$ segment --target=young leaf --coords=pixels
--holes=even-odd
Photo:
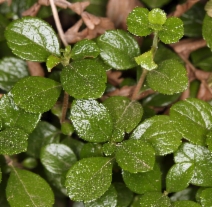
[[[18,169],[13,167],[8,182],[6,190],[6,193],[7,199],[12,207],[31,206],[35,207],[40,206],[51,207],[54,203],[54,196],[52,191],[50,187],[46,181],[42,178],[36,174],[25,170]]]
[[[44,146],[41,150],[41,152],[40,156],[41,162],[47,170],[51,172],[51,173],[60,174],[69,170],[72,165],[77,161],[77,159],[73,151],[67,146],[63,144],[53,144],[55,143]]]
[[[109,111],[113,121],[114,125],[114,129],[113,134],[111,139],[118,142],[122,140],[124,135],[124,132],[130,133],[137,125],[141,120],[143,113],[143,109],[140,103],[139,103],[135,101],[131,101],[128,98],[119,96],[114,96],[109,98],[104,101],[104,105]]]
[[[78,99],[86,98],[97,98],[101,97],[104,92],[106,86],[105,85],[107,78],[105,70],[103,66],[98,62],[94,60],[90,59],[84,59],[86,60],[75,61],[71,63],[62,70],[61,75],[61,82],[64,89],[68,94]]]
[[[9,92],[9,93],[4,95],[0,100],[0,116],[2,121],[3,129],[11,127],[16,127],[20,128],[25,131],[25,132],[30,133],[33,131],[40,119],[41,115],[42,114],[37,113],[33,113],[27,112],[20,108],[15,104],[13,99],[13,95]]]
[[[177,42],[183,37],[184,33],[183,23],[182,20],[176,17],[171,17],[169,18],[168,18],[163,26],[163,28],[158,32],[158,36],[161,41],[166,44],[169,44]]]
[[[74,60],[78,60],[83,59],[88,57],[91,58],[95,58],[99,55],[100,51],[97,45],[93,40],[84,39],[76,43],[71,51],[71,58]]]
[[[16,82],[20,79],[25,77],[29,75],[26,65],[25,61],[22,60],[17,58],[11,57],[4,57],[0,62],[0,88],[6,91],[9,91]]]
[[[12,50],[14,54],[24,59],[34,61],[45,62],[49,55],[53,54],[57,56],[60,56],[59,46],[59,42],[56,35],[54,31],[49,24],[42,20],[38,18],[32,17],[23,17],[25,18],[15,20],[6,28],[5,35],[9,46]]]
[[[201,207],[201,205],[193,201],[185,200],[181,200],[183,201],[177,201],[173,203],[172,202],[172,207]]]
[[[151,145],[147,143],[142,140],[128,140],[122,142],[121,146],[117,147],[117,150],[115,156],[116,156],[116,160],[119,166],[124,170],[128,171],[132,173],[142,172],[146,172],[152,170],[154,166],[155,160],[155,154],[154,150]]]
[[[123,170],[122,175],[124,181],[127,187],[132,191],[138,194],[143,194],[147,192],[160,191],[161,191],[162,184],[161,179],[161,172],[159,167],[156,163],[153,169],[153,170],[146,172],[131,173],[127,171]]]
[[[136,128],[133,132],[130,137],[132,139],[137,139],[144,140],[150,143],[153,147],[155,149],[156,155],[165,155],[174,152],[178,148],[181,143],[181,139],[182,137],[180,133],[176,131],[174,125],[170,119],[169,116],[161,115],[157,115],[159,116],[154,116],[151,118],[147,119]]]
[[[206,40],[207,44],[208,47],[212,48],[212,43],[211,34],[212,18],[212,17],[210,17],[206,14],[203,22],[202,31],[202,35],[205,40]]]
[[[112,178],[112,164],[111,162],[113,158],[98,157],[94,157],[92,158],[86,158],[79,161],[71,167],[71,168],[68,172],[66,178],[65,185],[67,189],[67,192],[70,198],[75,201],[81,201],[88,202],[98,198],[104,194],[107,191],[111,184]]]
[[[59,83],[47,78],[35,76],[32,76],[21,79],[20,81],[16,83],[11,92],[14,98],[15,103],[26,111],[34,113],[42,113],[47,111],[54,105],[58,98],[60,94],[61,89],[61,85]]]
[[[50,55],[47,59],[46,64],[48,72],[51,72],[52,68],[53,68],[61,62],[61,59],[58,57],[54,55]]]
[[[100,157],[102,156],[103,158],[103,154],[102,145],[97,143],[87,143],[85,144],[84,144],[81,150],[80,155],[80,159],[84,158],[95,157]]]
[[[208,133],[212,126],[212,107],[207,103],[198,99],[193,98],[189,98],[184,101],[180,101],[173,105],[170,110],[170,117],[173,122],[176,129],[182,136],[183,137],[193,143],[196,144],[204,145],[205,144],[206,134]]]
[[[150,71],[147,75],[147,81],[150,88],[161,93],[170,95],[176,93],[182,92],[187,88],[188,84],[188,80],[185,68],[181,63],[174,59],[168,59],[170,60],[166,60],[159,64],[157,69]]]
[[[95,100],[75,100],[72,104],[71,112],[71,116],[70,117],[77,132],[80,137],[85,140],[91,142],[104,142],[109,140],[111,136],[112,132],[112,122],[110,116],[106,108]]]
[[[27,144],[28,134],[27,134],[22,130],[16,127],[10,127],[12,128],[8,128],[2,131],[0,131],[0,154],[5,154],[10,155],[17,154],[21,152],[23,152],[27,150]]]
[[[149,26],[149,22],[148,18],[149,10],[145,8],[138,7],[134,9],[133,10],[129,15],[128,14],[127,21],[128,31],[135,35],[140,36],[146,36],[152,33],[153,31]]]
[[[212,198],[211,196],[212,192],[212,188],[205,188],[207,189],[203,189],[200,194],[200,202],[202,206],[207,207],[208,205],[208,207],[212,205]]]
[[[97,39],[97,45],[99,46],[100,50],[100,55],[103,60],[109,65],[115,69],[124,70],[135,67],[136,66],[136,62],[134,61],[134,57],[139,56],[140,52],[139,46],[135,39],[128,33],[124,31],[120,30],[110,30],[112,31],[107,31]]]
[[[84,207],[98,207],[96,206],[101,207],[117,207],[117,193],[115,188],[112,184],[109,189],[99,198],[94,201],[89,202],[84,204]]]

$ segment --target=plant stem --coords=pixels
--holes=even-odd
[[[69,94],[66,92],[64,92],[63,102],[62,107],[62,113],[60,121],[62,124],[65,120],[66,118],[67,108],[68,110],[69,98]]]

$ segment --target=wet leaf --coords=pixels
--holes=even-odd
[[[176,129],[182,136],[183,137],[193,143],[196,144],[204,145],[206,137],[207,132],[208,133],[212,126],[212,107],[207,103],[198,99],[192,98],[190,98],[183,101],[178,102],[171,107],[170,112],[170,117],[173,122]]]
[[[179,62],[177,60],[173,59],[168,59],[170,60],[166,60],[159,64],[157,69],[150,71],[147,75],[147,81],[150,88],[161,93],[170,95],[176,93],[182,92],[187,89],[188,84],[188,80],[185,67]]]
[[[158,32],[158,36],[161,41],[166,44],[169,44],[177,42],[183,37],[184,33],[183,23],[182,20],[176,17],[172,17],[168,18],[163,26],[162,30],[161,30]]]
[[[154,166],[155,160],[155,154],[154,150],[150,144],[146,143],[142,140],[134,140],[130,139],[132,140],[123,141],[121,145],[122,146],[117,147],[117,150],[115,156],[116,156],[116,160],[119,166],[124,170],[128,171],[132,173],[142,172],[146,172],[152,170]]]
[[[63,144],[58,144],[52,143],[54,144],[51,144],[44,146],[41,150],[40,156],[41,162],[47,170],[51,172],[51,173],[60,174],[69,170],[72,165],[77,161],[77,159],[73,151],[67,146]]]
[[[80,159],[84,158],[95,157],[103,157],[103,154],[102,145],[97,143],[87,143],[85,144],[84,144],[81,150],[80,155]]]
[[[17,154],[23,152],[25,152],[27,149],[27,144],[28,134],[27,134],[22,130],[16,127],[10,127],[12,128],[8,128],[2,131],[0,131],[0,154],[5,154],[10,155]]]
[[[124,70],[135,67],[136,65],[134,58],[140,54],[140,51],[139,46],[135,39],[128,33],[122,30],[110,30],[112,31],[107,31],[97,39],[97,45],[99,46],[100,50],[100,55],[103,60],[109,65],[115,69]]]
[[[172,202],[172,207],[189,207],[187,206],[192,207],[201,207],[201,205],[193,201],[185,200],[181,201],[177,201],[173,203]]]
[[[77,132],[80,137],[85,140],[91,142],[104,142],[109,140],[112,133],[112,122],[109,114],[106,108],[95,100],[75,100],[72,105],[71,111],[71,115],[70,117]]]
[[[13,97],[16,104],[25,110],[29,112],[38,113],[42,113],[48,111],[54,105],[58,98],[60,94],[61,89],[61,85],[59,83],[47,78],[34,76],[30,76],[22,79],[18,82],[15,85],[12,90]]]
[[[212,198],[211,196],[212,192],[212,188],[205,188],[207,189],[203,189],[200,194],[200,200],[201,206],[207,207],[208,205],[208,207],[212,205]]]
[[[25,77],[29,75],[25,61],[22,60],[17,58],[11,57],[4,57],[0,62],[0,88],[6,91],[9,91],[16,82],[20,79]]]
[[[169,116],[161,115],[157,115],[159,116],[154,116],[151,118],[147,119],[138,126],[133,132],[130,137],[130,139],[134,139],[146,141],[150,143],[153,147],[155,151],[156,155],[165,155],[174,152],[178,148],[181,143],[181,139],[182,137],[180,133],[176,131],[174,125],[170,119]]]
[[[85,98],[97,98],[101,97],[104,92],[106,86],[105,84],[107,80],[107,78],[105,70],[103,66],[98,62],[94,60],[90,59],[84,59],[86,60],[75,61],[70,64],[63,69],[61,73],[61,82],[65,91],[70,95],[78,99]]]
[[[20,108],[15,104],[13,99],[13,95],[9,92],[9,93],[4,95],[0,100],[0,116],[2,121],[3,129],[5,129],[11,127],[16,127],[20,128],[25,131],[25,132],[30,133],[33,131],[40,119],[41,115],[42,114],[37,113],[33,113],[27,112],[24,110]]]
[[[131,173],[127,171],[124,170],[122,173],[122,176],[125,183],[128,188],[132,191],[138,194],[143,194],[147,192],[160,191],[161,191],[162,184],[161,179],[161,172],[159,167],[156,163],[153,169],[153,170],[146,172]]]
[[[7,40],[9,46],[12,50],[14,54],[24,59],[32,61],[45,62],[50,54],[54,54],[58,56],[60,55],[59,47],[59,42],[56,35],[54,31],[48,23],[38,18],[32,17],[24,17],[24,18],[16,20],[9,24],[5,32],[5,36]]]
[[[207,44],[208,47],[211,48],[212,48],[212,42],[211,35],[212,21],[212,17],[210,17],[206,14],[203,21],[202,30],[202,35],[205,40],[206,40]]]
[[[106,143],[105,143],[102,148],[103,152],[106,156],[109,156],[113,154],[116,150],[116,145],[114,143],[110,142]]]
[[[161,7],[166,4],[170,2],[172,0],[142,0],[142,2],[146,4],[148,7],[153,8]]]
[[[112,178],[112,162],[111,164],[112,159],[111,158],[99,157],[94,157],[92,158],[86,158],[79,161],[71,167],[67,174],[66,179],[65,185],[67,189],[67,192],[70,198],[75,201],[81,201],[88,202],[98,198],[104,194],[107,191],[111,184]]]
[[[143,109],[141,105],[141,104],[136,101],[130,101],[130,99],[125,97],[118,96],[114,96],[109,98],[104,101],[104,105],[109,111],[112,118],[114,124],[114,128],[112,138],[110,138],[114,141],[120,141],[122,140],[124,136],[124,132],[130,133],[137,125],[141,120],[143,113]]]
[[[127,21],[128,31],[135,35],[140,36],[146,36],[152,33],[153,31],[149,26],[149,22],[148,18],[149,10],[145,8],[138,7],[134,9],[133,10],[129,15],[128,14]]]
[[[54,196],[52,191],[50,187],[46,181],[38,175],[34,173],[24,170],[18,169],[13,167],[8,182],[6,190],[6,193],[7,199],[12,207],[31,206],[42,207],[40,206],[51,207],[54,203]]]
[[[71,58],[74,60],[78,60],[83,59],[88,57],[91,58],[95,58],[99,55],[100,51],[97,45],[94,41],[86,39],[84,39],[76,43],[71,51]]]
[[[112,184],[109,189],[99,198],[94,201],[89,202],[84,204],[85,207],[98,207],[96,206],[101,207],[117,207],[117,193],[115,188]]]

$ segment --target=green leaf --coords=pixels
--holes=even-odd
[[[137,125],[141,120],[143,113],[143,109],[141,105],[141,104],[136,101],[132,101],[129,99],[125,97],[118,96],[114,96],[109,98],[104,101],[104,105],[109,111],[113,121],[114,125],[114,129],[113,134],[111,139],[118,142],[122,140],[124,136],[124,132],[130,133]]]
[[[53,68],[61,62],[61,59],[54,55],[50,55],[47,59],[46,64],[48,72],[51,72],[52,68]]]
[[[188,85],[188,81],[187,74],[185,68],[181,63],[174,59],[168,59],[170,60],[166,60],[159,64],[157,69],[150,71],[147,75],[147,81],[150,88],[161,93],[170,95],[174,93],[177,93],[182,92],[186,89]]]
[[[6,27],[9,23],[9,21],[6,17],[1,14],[0,15],[0,41],[3,41],[5,38],[4,34]]]
[[[172,207],[201,207],[201,205],[195,202],[187,200],[183,200],[185,201],[177,201],[173,203],[172,202]]]
[[[77,161],[77,159],[73,151],[67,146],[63,144],[57,144],[53,143],[45,146],[41,149],[41,153],[40,156],[41,162],[47,170],[51,172],[51,173],[60,174],[69,170],[72,165]]]
[[[133,11],[129,13],[128,18],[127,16],[127,21],[128,31],[135,35],[140,36],[146,36],[152,33],[153,31],[149,26],[149,22],[148,18],[149,10],[145,8],[138,7],[134,9],[133,10]]]
[[[136,195],[136,197],[135,195],[132,203],[131,203],[130,207],[140,207],[140,201],[141,195]]]
[[[24,110],[20,108],[15,104],[13,99],[13,95],[9,92],[9,93],[4,95],[0,100],[0,116],[2,121],[3,129],[5,129],[11,127],[16,127],[20,128],[25,131],[25,132],[30,133],[33,131],[40,119],[41,115],[42,114],[37,113],[33,113],[27,112]]]
[[[67,189],[67,192],[70,198],[75,201],[81,201],[88,202],[98,198],[104,194],[107,191],[111,184],[112,178],[112,164],[111,162],[113,158],[98,157],[95,157],[91,158],[86,158],[81,160],[72,166],[68,173],[67,173],[65,185]]]
[[[100,51],[97,45],[94,41],[86,39],[84,39],[76,43],[71,51],[71,58],[74,60],[78,60],[83,59],[88,57],[91,58],[95,58],[99,55]]]
[[[14,99],[15,103],[26,111],[36,113],[42,113],[48,111],[54,105],[58,98],[60,94],[61,89],[61,85],[59,83],[47,78],[35,76],[31,76],[22,79],[18,82],[16,83],[11,92],[12,92]]]
[[[87,143],[84,145],[83,146],[80,153],[80,159],[84,158],[95,157],[101,157],[101,156],[103,157],[102,145],[97,143]]]
[[[150,144],[146,143],[142,140],[126,140],[128,141],[123,141],[122,143],[117,149],[115,156],[116,156],[116,160],[119,166],[124,170],[128,171],[132,173],[142,172],[146,172],[152,170],[154,166],[155,160],[155,154],[154,150]]]
[[[20,79],[25,77],[29,75],[26,65],[25,61],[22,60],[17,58],[11,57],[4,57],[0,62],[0,88],[6,91],[9,91],[16,82]]]
[[[183,143],[179,148],[174,157],[175,163],[180,164],[179,167],[179,171],[186,173],[184,169],[181,169],[181,167],[184,168],[186,163],[188,167],[188,164],[193,165],[194,169],[193,172],[193,176],[191,176],[191,178],[190,183],[194,185],[207,187],[208,186],[212,186],[212,156],[210,151],[205,147],[197,145],[194,145],[190,143]],[[189,168],[187,168],[188,171],[192,170]]]
[[[122,30],[110,30],[112,31],[107,31],[97,39],[97,45],[99,46],[100,50],[100,55],[103,60],[109,65],[115,69],[124,70],[135,67],[136,66],[136,62],[134,61],[134,57],[138,56],[140,53],[140,49],[138,44],[134,38],[128,33]]]
[[[140,205],[143,207],[148,207],[152,206],[157,207],[170,207],[171,205],[170,199],[166,196],[163,194],[159,192],[148,192],[142,196],[140,200]]]
[[[74,132],[74,128],[72,124],[68,122],[65,122],[61,123],[61,132],[65,135],[67,135],[71,136]]]
[[[112,184],[110,187],[101,197],[94,201],[89,202],[84,204],[85,207],[98,207],[96,206],[101,207],[117,207],[117,193],[115,188]]]
[[[22,164],[24,168],[29,169],[35,169],[33,168],[37,167],[38,163],[36,159],[31,157],[28,157],[22,161]]]
[[[203,190],[202,189],[200,196],[200,200],[201,206],[208,207],[212,205],[212,198],[211,196],[212,192],[212,188],[207,188]]]
[[[171,0],[142,0],[142,2],[146,4],[148,7],[152,8],[156,8],[159,7],[157,8],[161,7],[160,8],[164,5],[169,3]]]
[[[177,42],[183,37],[184,33],[183,23],[182,20],[176,17],[172,17],[168,18],[163,26],[162,30],[161,30],[158,32],[158,36],[161,41],[166,44],[169,44]]]
[[[205,40],[206,40],[207,44],[207,45],[211,50],[212,48],[212,41],[211,34],[212,28],[211,30],[212,26],[212,17],[210,17],[206,14],[203,21],[202,30],[202,35]]]
[[[160,115],[147,119],[136,128],[133,132],[130,137],[130,139],[140,139],[140,140],[149,142],[153,147],[155,151],[156,155],[165,155],[174,152],[178,148],[181,143],[181,138],[182,138],[180,133],[176,131],[174,125],[170,119],[170,117],[165,115]]]
[[[24,17],[24,18],[16,20],[9,24],[5,32],[5,36],[7,40],[9,46],[12,50],[14,54],[22,58],[27,60],[34,61],[45,62],[49,56],[49,55],[53,54],[59,56],[60,54],[59,47],[59,42],[56,35],[54,31],[49,24],[42,20],[38,18],[32,17]]]
[[[104,92],[106,86],[105,85],[107,78],[105,70],[103,66],[98,62],[94,60],[90,59],[84,59],[86,60],[75,61],[71,63],[62,70],[61,75],[61,82],[64,89],[68,94],[78,99],[85,98],[97,98],[101,97]]]
[[[205,143],[206,135],[212,127],[211,122],[212,124],[212,107],[207,103],[201,100],[193,98],[189,98],[184,101],[180,101],[173,105],[170,110],[170,117],[173,122],[176,129],[182,136],[183,137],[193,143],[196,144],[204,145]]]
[[[16,127],[10,127],[12,128],[8,128],[2,131],[0,131],[0,154],[5,154],[10,155],[17,154],[21,152],[25,152],[27,149],[27,144],[28,134],[27,134],[22,130]]]
[[[41,121],[40,121],[34,131],[29,135],[27,151],[27,154],[36,158],[40,158],[40,151],[42,147],[48,144],[54,143],[58,143],[59,141],[59,130],[55,127],[47,122]]]
[[[172,167],[169,171],[166,178],[166,191],[170,193],[171,192],[175,192],[180,191],[188,187],[189,184],[193,176],[194,171],[194,167],[192,163],[180,163],[172,166]]]
[[[7,199],[12,207],[35,206],[40,206],[51,207],[54,203],[54,196],[52,191],[50,187],[45,180],[36,174],[33,173],[25,170],[18,169],[13,167],[8,182],[6,190]]]
[[[153,169],[153,170],[146,172],[131,173],[129,172],[124,170],[122,173],[122,176],[125,183],[128,188],[132,191],[138,194],[143,194],[147,192],[160,191],[161,191],[162,186],[161,177],[161,172],[159,167],[156,163]]]
[[[109,142],[107,143],[105,143],[102,148],[103,152],[106,156],[110,156],[111,155],[116,151],[116,147],[115,143]]]
[[[75,100],[72,104],[71,112],[71,116],[70,117],[75,128],[79,136],[83,139],[90,142],[104,142],[109,140],[112,133],[112,122],[109,114],[106,108],[95,100]]]

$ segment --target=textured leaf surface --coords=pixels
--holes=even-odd
[[[125,132],[130,133],[137,125],[141,120],[143,113],[143,109],[140,103],[139,103],[135,101],[131,101],[128,98],[119,96],[114,96],[109,98],[104,102],[104,106],[108,109],[112,118],[114,125],[114,129],[112,137],[112,140],[116,141],[120,141],[123,139],[124,133]]]
[[[6,91],[9,91],[16,82],[20,79],[25,77],[29,75],[26,65],[25,61],[22,60],[17,58],[11,57],[4,57],[0,62],[0,88]]]
[[[182,92],[187,88],[188,84],[188,80],[185,68],[181,63],[174,59],[168,59],[170,60],[166,60],[159,64],[157,69],[150,71],[147,75],[147,80],[149,87],[150,87],[154,90],[164,94],[168,94],[170,95],[174,93],[177,93]]]
[[[80,155],[80,159],[84,158],[95,157],[99,157],[103,156],[103,154],[102,145],[97,143],[88,143],[84,144],[81,150]]]
[[[155,149],[156,155],[163,155],[168,154],[174,152],[178,148],[181,143],[181,139],[182,137],[180,133],[176,131],[174,125],[170,119],[169,116],[162,115],[158,115],[151,118],[147,119],[136,128],[133,132],[130,137],[132,139],[138,139],[146,141],[150,143],[153,147]]]
[[[169,18],[168,18],[163,26],[163,29],[158,32],[159,39],[164,43],[167,44],[169,44],[177,42],[183,37],[184,33],[183,23],[182,20],[176,17],[171,17]]]
[[[81,160],[72,166],[68,173],[67,173],[65,185],[67,189],[67,192],[70,198],[76,201],[83,201],[88,202],[94,199],[96,199],[103,195],[108,189],[110,187],[112,179],[112,167],[111,158],[99,157],[95,157],[91,158],[86,158]]]
[[[205,40],[206,40],[207,44],[208,47],[212,48],[212,41],[211,37],[212,27],[212,17],[210,17],[206,14],[203,22],[202,31],[202,35]]]
[[[27,112],[17,106],[14,102],[12,94],[9,91],[9,93],[4,95],[0,100],[0,116],[2,121],[3,129],[10,127],[16,127],[20,128],[25,131],[25,132],[30,133],[33,131],[40,119],[41,115],[42,114],[37,113],[33,113]]]
[[[125,70],[136,66],[136,61],[135,63],[134,57],[139,56],[140,52],[139,46],[135,39],[128,33],[124,31],[120,30],[110,30],[112,31],[107,31],[97,39],[97,43],[100,49],[100,55],[103,60],[109,65],[115,69]]]
[[[197,203],[192,201],[185,200],[183,201],[177,201],[173,203],[172,202],[172,207],[201,207],[201,205]]]
[[[12,207],[21,207],[25,206],[36,207],[51,207],[54,203],[54,196],[52,191],[50,187],[45,180],[36,174],[33,173],[25,170],[21,170],[19,169],[13,168],[9,178],[6,190],[7,199]]]
[[[150,144],[146,143],[142,140],[129,140],[122,142],[122,145],[118,147],[115,156],[116,154],[116,160],[120,167],[124,170],[128,171],[132,173],[143,172],[149,171],[153,169],[155,161],[155,154],[154,150]]]
[[[61,82],[65,91],[72,96],[78,99],[85,98],[97,98],[101,97],[104,92],[106,86],[105,85],[107,78],[104,67],[98,62],[94,60],[90,59],[84,59],[86,60],[75,61],[70,64],[62,70],[61,75]]]
[[[52,55],[50,55],[47,59],[46,64],[48,72],[51,72],[51,69],[57,65],[61,62],[61,59],[56,56]]]
[[[99,55],[100,51],[97,45],[94,41],[86,39],[82,40],[76,43],[71,51],[71,56],[73,60],[78,60],[83,59],[88,57],[93,58],[97,57]]]
[[[200,202],[203,207],[208,207],[212,205],[212,198],[211,196],[212,192],[212,188],[207,188],[203,190],[202,190],[200,194]]]
[[[122,173],[122,177],[123,177],[125,183],[130,190],[138,194],[143,194],[147,192],[160,191],[161,191],[161,172],[159,167],[156,163],[153,169],[153,170],[146,172],[131,173],[127,171],[123,171]]]
[[[148,16],[149,24],[150,22],[150,27],[154,30],[160,30],[162,29],[162,25],[165,23],[167,18],[166,17],[166,13],[162,10],[158,8],[154,8],[156,9],[152,9],[149,13]]]
[[[170,110],[170,117],[171,119],[174,123],[174,125],[181,135],[186,139],[195,144],[199,144],[202,145],[205,143],[206,135],[211,128],[212,126],[212,107],[207,103],[198,99],[192,98],[188,99],[184,100],[186,101],[181,101],[173,105]]]
[[[110,139],[110,137],[112,133],[112,122],[109,114],[106,108],[95,100],[75,100],[72,105],[71,111],[71,115],[70,117],[77,132],[79,136],[83,139],[87,141],[94,142],[104,142]]]
[[[56,144],[55,143],[47,145],[41,149],[41,152],[40,156],[41,162],[47,170],[51,172],[51,173],[60,174],[69,170],[72,165],[77,161],[77,159],[73,151],[67,146],[63,144]]]
[[[49,24],[42,20],[38,18],[32,17],[26,17],[14,21],[6,28],[5,35],[9,46],[12,50],[14,54],[15,54],[23,59],[34,61],[45,62],[50,54],[60,55],[59,48],[59,42],[56,35],[54,31]]]
[[[61,85],[59,83],[47,78],[35,76],[31,76],[20,80],[20,81],[16,83],[12,90],[13,97],[16,104],[25,110],[29,112],[37,113],[41,113],[47,111],[54,105],[58,98],[60,94],[61,89]]]
[[[22,130],[16,127],[10,127],[12,128],[8,128],[0,132],[0,154],[6,154],[8,155],[17,154],[21,152],[23,152],[27,150],[27,144],[28,134],[27,134]]]

